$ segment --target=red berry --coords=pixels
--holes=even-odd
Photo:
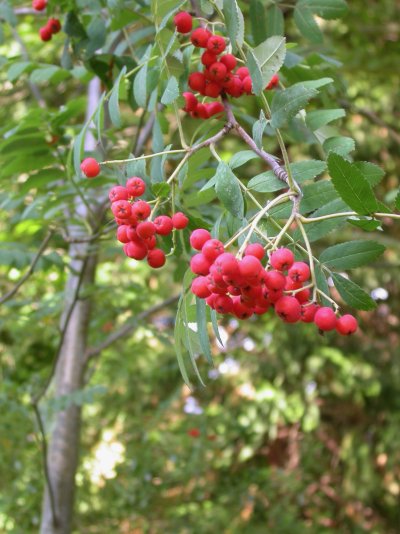
[[[191,285],[191,289],[193,294],[200,298],[206,298],[210,296],[211,292],[208,287],[208,280],[206,276],[199,276],[193,280]]]
[[[132,241],[124,245],[124,251],[127,256],[133,259],[138,260],[142,260],[146,257],[148,252],[146,247],[143,243],[135,242]]]
[[[147,238],[143,239],[144,244],[147,246],[148,250],[153,250],[156,246],[157,243],[156,236],[154,235],[149,238]]]
[[[191,259],[190,264],[190,268],[194,274],[202,275],[204,276],[208,275],[210,268],[212,263],[206,258],[205,258],[203,254],[199,253],[200,254],[195,254]]]
[[[270,259],[270,263],[273,268],[280,271],[284,271],[288,269],[293,265],[294,261],[294,257],[293,252],[286,248],[280,248],[271,254]]]
[[[136,228],[136,232],[138,236],[142,239],[147,239],[153,236],[156,232],[156,227],[154,223],[150,221],[145,221],[139,223]]]
[[[196,438],[198,438],[201,434],[200,430],[197,428],[193,428],[189,430],[188,430],[187,434],[191,437]]]
[[[245,279],[250,278],[254,278],[258,275],[262,268],[262,266],[259,259],[254,256],[245,256],[239,263],[239,267],[240,273]]]
[[[162,215],[160,216],[159,216],[154,219],[154,223],[156,227],[156,230],[157,234],[162,235],[167,235],[171,233],[173,229],[173,223],[171,218],[167,216],[163,215]]]
[[[297,299],[293,297],[289,296],[282,296],[275,304],[275,311],[280,318],[289,323],[295,323],[300,319],[301,315],[301,306]]]
[[[207,106],[208,116],[210,117],[221,114],[225,111],[224,108],[223,104],[220,102],[210,102],[212,103],[208,103]]]
[[[336,323],[336,330],[342,335],[350,335],[354,333],[357,329],[358,327],[358,323],[356,319],[353,315],[349,314],[346,314],[339,318]]]
[[[38,11],[41,11],[45,9],[47,5],[47,0],[33,0],[32,3],[33,10],[34,9]]]
[[[306,323],[310,323],[314,321],[314,318],[316,313],[320,306],[314,303],[309,304],[311,305],[303,305],[301,308],[301,321]]]
[[[197,250],[201,250],[206,241],[210,240],[211,236],[210,232],[204,229],[196,229],[191,233],[190,240],[190,244],[193,248]]]
[[[337,320],[335,313],[331,308],[327,307],[322,307],[317,310],[314,318],[314,322],[320,330],[325,331],[330,331],[336,328]]]
[[[306,288],[301,291],[298,292],[294,295],[297,300],[302,304],[303,304],[309,301],[310,297],[311,294],[310,289]]]
[[[47,23],[46,26],[50,29],[53,34],[57,34],[61,29],[61,24],[59,20],[59,19],[54,18],[50,18]]]
[[[266,90],[270,90],[276,87],[279,83],[279,76],[276,74],[274,74],[271,79],[267,86],[266,85]]]
[[[231,298],[229,296],[225,295],[218,295],[216,299],[215,300],[215,308],[217,312],[222,314],[231,313],[233,309],[233,302]]]
[[[109,198],[111,203],[112,203],[118,200],[128,200],[129,196],[129,193],[127,189],[121,186],[114,186],[109,192]]]
[[[268,289],[275,290],[282,290],[285,288],[286,280],[285,276],[280,272],[279,271],[271,270],[273,271],[268,271],[265,276],[265,284]]]
[[[206,48],[207,46],[208,41],[211,35],[211,33],[207,30],[203,28],[197,28],[192,32],[191,37],[191,41],[194,46],[202,48]]]
[[[221,54],[225,49],[226,48],[226,44],[224,38],[220,36],[214,35],[208,39],[207,44],[207,49],[217,55]]]
[[[220,255],[224,252],[224,246],[222,242],[216,239],[209,239],[203,246],[201,250],[202,254],[210,261],[212,262]]]
[[[111,205],[111,209],[115,217],[119,219],[123,219],[125,220],[129,218],[131,214],[131,203],[125,200],[118,200]]]
[[[233,312],[234,314],[237,318],[242,320],[247,319],[253,315],[253,313],[251,309],[242,303],[240,297],[234,297],[233,300]]]
[[[134,216],[135,217],[140,220],[144,220],[148,218],[151,212],[151,208],[149,204],[145,201],[141,200],[136,200],[131,206],[131,211]]]
[[[194,72],[189,75],[188,82],[188,84],[191,89],[196,92],[200,92],[202,94],[204,93],[206,86],[206,78],[204,74],[205,73],[198,72]]]
[[[303,282],[307,281],[310,277],[310,269],[308,265],[306,263],[302,262],[295,262],[290,268],[288,271],[288,277],[290,277],[293,281],[298,282]]]
[[[135,197],[139,197],[143,195],[146,189],[146,185],[144,181],[144,180],[139,177],[132,177],[127,180],[126,184],[126,188],[128,191],[130,196]]]
[[[265,254],[264,247],[259,243],[252,243],[247,246],[244,253],[245,256],[254,256],[260,260],[262,260]]]
[[[93,158],[87,158],[82,161],[80,167],[84,175],[89,178],[93,178],[99,175],[101,169],[99,163]]]
[[[192,112],[191,115],[193,118],[197,118],[208,119],[209,117],[208,113],[208,109],[207,105],[202,103],[198,103],[198,104],[195,111]]]
[[[227,74],[227,70],[226,66],[222,63],[217,61],[210,66],[209,71],[211,80],[218,82],[222,82]]]
[[[46,42],[51,40],[52,38],[52,32],[50,28],[46,26],[39,28],[39,34],[42,41]]]
[[[243,84],[242,82],[238,77],[234,76],[231,81],[231,82],[228,87],[225,84],[225,89],[228,94],[236,98],[239,98],[243,93]]]
[[[286,281],[285,290],[288,291],[293,291],[299,289],[303,286],[302,282],[293,280],[293,279],[288,276],[286,276]]]
[[[174,23],[178,32],[184,34],[189,33],[192,29],[193,24],[192,17],[188,12],[183,11],[178,13],[177,13],[174,18]]]
[[[247,76],[247,77],[243,79],[243,88],[244,92],[250,95],[251,93],[252,95],[252,80],[250,76]]]
[[[228,276],[230,277],[235,276],[239,276],[239,264],[236,258],[233,254],[229,253],[223,253],[217,257],[214,264],[216,268],[220,271],[223,276]]]
[[[117,232],[117,240],[122,243],[127,243],[130,241],[127,235],[127,229],[130,228],[126,225],[122,225],[118,227]]]
[[[237,69],[236,74],[242,81],[247,77],[250,75],[249,69],[246,67],[241,67]]]
[[[209,97],[212,98],[216,98],[221,94],[222,90],[222,86],[217,82],[212,81],[208,81],[206,84],[204,94]]]
[[[180,230],[186,228],[188,224],[189,220],[186,216],[186,215],[181,212],[176,212],[172,217],[172,223],[174,228]]]
[[[207,50],[202,54],[201,59],[201,61],[204,66],[209,67],[214,63],[217,61],[217,56],[213,53]]]
[[[194,94],[190,92],[185,92],[184,91],[183,96],[185,99],[185,104],[184,111],[189,112],[191,112],[195,111],[198,104],[198,101]]]
[[[155,268],[160,268],[164,265],[166,261],[166,257],[164,252],[160,249],[153,249],[148,252],[147,257],[147,261],[150,267]]]
[[[236,57],[231,54],[225,54],[220,57],[220,62],[224,64],[226,67],[228,71],[232,71],[236,66],[237,62]]]

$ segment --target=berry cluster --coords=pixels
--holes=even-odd
[[[174,18],[174,23],[178,32],[184,34],[191,32],[191,42],[196,47],[205,49],[201,57],[201,62],[204,67],[203,72],[198,71],[190,74],[188,81],[189,86],[193,91],[210,98],[217,98],[222,94],[227,94],[233,97],[238,98],[244,94],[252,95],[252,82],[248,68],[244,66],[237,68],[238,59],[230,53],[223,54],[226,48],[226,43],[224,37],[211,33],[207,28],[199,27],[192,31],[193,24],[192,16],[187,12],[179,12]],[[195,95],[189,91],[183,94],[186,102],[184,109],[195,118],[208,118],[221,113],[224,109],[220,102],[205,103],[199,102]],[[279,83],[279,76],[275,74],[265,89],[272,89]]]
[[[59,33],[61,30],[61,24],[59,20],[59,19],[54,18],[50,18],[47,22],[45,26],[44,26],[39,29],[39,33],[41,40],[46,42],[51,40],[53,35]]]
[[[345,315],[339,318],[330,307],[322,307],[311,301],[311,290],[303,285],[310,280],[310,268],[305,262],[295,262],[292,251],[285,248],[278,249],[271,254],[265,268],[262,263],[265,255],[264,247],[258,243],[249,244],[245,249],[243,259],[237,259],[232,253],[226,252],[222,242],[213,238],[206,229],[197,229],[190,235],[190,245],[199,252],[192,257],[190,264],[191,271],[198,276],[192,282],[191,290],[198,297],[206,300],[207,304],[221,314],[232,314],[240,319],[246,319],[255,314],[263,316],[271,307],[284,322],[293,323],[300,321],[308,323],[314,322],[321,331],[337,330],[342,336],[354,333],[357,328],[357,320],[351,315]]]
[[[151,206],[145,201],[138,198],[144,194],[146,187],[145,183],[140,177],[132,177],[127,180],[125,186],[114,186],[109,192],[109,198],[111,202],[111,209],[118,225],[117,240],[124,244],[123,249],[127,257],[139,260],[147,259],[148,264],[153,268],[160,268],[165,264],[166,258],[164,251],[156,247],[157,243],[156,235],[165,236],[170,234],[175,229],[184,229],[188,223],[188,219],[182,212],[177,212],[171,217],[164,215],[157,216],[153,221],[149,220],[151,213]]]

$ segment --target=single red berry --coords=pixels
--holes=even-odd
[[[244,79],[250,75],[249,69],[246,67],[239,67],[236,72],[235,74],[243,81]]]
[[[136,200],[131,206],[131,211],[134,216],[139,220],[144,220],[148,218],[151,212],[151,207],[146,201],[140,200]]]
[[[208,297],[209,295],[210,297],[211,292],[208,287],[208,280],[206,276],[199,276],[193,280],[191,285],[191,289],[192,293],[198,297],[203,299]]]
[[[293,291],[299,289],[303,286],[303,283],[299,281],[296,281],[291,278],[288,276],[286,276],[286,281],[285,290],[288,291]]]
[[[143,239],[144,244],[147,246],[148,250],[152,250],[156,247],[157,241],[156,237],[155,235],[151,236],[151,237]]]
[[[275,311],[280,318],[289,323],[295,323],[300,319],[301,315],[301,306],[297,299],[293,297],[289,296],[282,296],[275,304]]]
[[[253,310],[254,313],[258,315],[263,315],[268,312],[269,308],[269,306],[265,307],[262,307],[258,305],[256,305]]]
[[[126,244],[125,244],[123,248],[126,255],[131,258],[137,260],[143,260],[147,255],[148,254],[147,247],[143,244],[135,241],[135,242],[132,241]]]
[[[237,60],[235,56],[231,54],[225,54],[220,57],[220,62],[224,64],[226,67],[228,71],[232,71],[236,66],[237,64]]]
[[[149,251],[147,255],[147,261],[150,267],[155,268],[160,268],[164,265],[166,261],[166,257],[164,252],[160,249],[154,249]]]
[[[250,76],[247,76],[247,77],[243,79],[243,89],[245,93],[249,95],[252,94],[252,80]]]
[[[187,433],[190,437],[197,438],[202,434],[198,428],[193,428],[189,430],[188,429]]]
[[[285,288],[286,280],[285,276],[280,272],[275,270],[272,270],[267,272],[265,278],[265,284],[268,289],[275,290],[282,290]]]
[[[291,250],[284,248],[280,248],[272,253],[270,257],[270,263],[273,268],[280,271],[284,271],[288,269],[293,265],[294,261],[294,256]]]
[[[310,297],[311,294],[310,289],[306,288],[301,291],[298,292],[294,295],[297,300],[302,304],[303,304],[309,301]]]
[[[342,335],[350,335],[354,333],[357,329],[358,328],[358,324],[357,320],[354,316],[350,314],[346,314],[339,318],[336,323],[336,330]]]
[[[190,238],[190,244],[193,248],[197,250],[201,250],[206,241],[210,240],[211,236],[210,232],[204,229],[196,229],[191,233]]]
[[[205,96],[207,96],[211,98],[216,98],[221,94],[222,90],[222,86],[217,82],[212,81],[208,81],[206,84],[204,92]]]
[[[111,205],[111,209],[113,213],[116,218],[121,219],[127,220],[130,217],[131,213],[131,203],[125,200],[118,200]]]
[[[191,112],[195,111],[198,104],[198,101],[194,94],[190,92],[185,92],[184,91],[183,96],[185,99],[185,104],[184,111],[189,112]]]
[[[180,230],[186,228],[189,222],[189,220],[184,213],[180,212],[176,212],[172,217],[172,223],[174,228]]]
[[[221,54],[225,49],[226,48],[226,44],[224,38],[220,36],[214,35],[213,35],[208,39],[207,44],[207,49],[217,55]]]
[[[266,85],[266,90],[270,90],[276,87],[279,83],[279,76],[276,74],[274,74],[271,79],[267,86]]]
[[[139,197],[143,195],[146,189],[146,185],[143,179],[139,177],[132,177],[127,180],[126,184],[126,188],[128,191],[130,196],[135,197]]]
[[[245,256],[254,256],[260,260],[262,260],[265,254],[264,247],[259,243],[252,243],[247,246],[244,253]]]
[[[247,319],[253,315],[253,313],[251,309],[242,303],[240,297],[235,297],[231,300],[233,300],[233,314],[239,319],[243,320]]]
[[[118,200],[128,200],[129,196],[129,192],[128,191],[125,187],[121,186],[117,185],[119,186],[114,186],[109,192],[109,198],[111,203],[112,203]]]
[[[217,61],[217,56],[213,53],[207,50],[202,54],[201,59],[201,61],[204,66],[209,67],[214,63]]]
[[[223,81],[221,82],[223,87],[227,92],[233,89],[235,85],[235,81],[233,81],[237,78],[230,72],[227,72],[227,73]]]
[[[209,39],[212,34],[207,30],[203,28],[197,28],[192,32],[191,36],[191,40],[192,44],[196,47],[203,48],[207,48],[207,44]]]
[[[225,86],[225,89],[227,93],[235,98],[239,98],[243,93],[243,82],[236,76],[234,76],[229,86]]]
[[[216,115],[220,115],[220,117],[221,117],[225,110],[223,104],[220,102],[212,102],[205,105],[207,106],[208,116],[211,117]]]
[[[220,271],[223,276],[227,276],[231,277],[233,276],[237,277],[240,273],[239,268],[239,264],[236,258],[233,254],[229,253],[223,253],[217,257],[214,263],[216,269]]]
[[[37,11],[41,11],[45,9],[47,5],[47,0],[33,0],[32,3],[32,7]]]
[[[189,87],[194,91],[199,93],[204,94],[204,93],[206,86],[206,78],[204,74],[205,73],[198,72],[194,72],[189,75],[188,82]]]
[[[306,263],[302,262],[296,262],[289,268],[288,273],[288,277],[289,277],[296,282],[304,282],[310,279],[310,269],[308,265]]]
[[[316,303],[312,303],[308,305],[302,305],[301,310],[301,321],[307,323],[312,323],[314,320],[315,315],[318,309],[319,309],[319,305],[315,304]]]
[[[142,239],[147,239],[153,236],[156,232],[156,227],[154,223],[150,221],[145,221],[139,223],[136,228],[136,232],[138,236]]]
[[[205,299],[208,306],[214,309],[214,306],[215,300],[217,296],[216,294],[211,294],[210,296]]]
[[[126,225],[120,225],[117,230],[117,240],[122,243],[128,243],[130,240],[127,235],[127,229],[130,227]]]
[[[268,289],[266,286],[264,289],[264,298],[268,300],[269,302],[273,304],[277,302],[282,296],[283,298],[283,292],[282,290],[278,290]]]
[[[99,163],[93,158],[87,158],[82,161],[80,167],[84,175],[89,178],[93,178],[99,175],[101,169]]]
[[[131,241],[135,241],[141,243],[142,241],[142,239],[138,236],[136,231],[136,227],[130,225],[127,229],[127,236],[130,242]]]
[[[332,308],[326,307],[320,307],[317,311],[314,317],[314,322],[320,330],[325,331],[330,331],[335,329],[337,323],[337,319],[335,314]]]
[[[206,258],[205,258],[203,254],[199,253],[200,254],[195,254],[191,259],[190,264],[190,268],[194,274],[196,274],[204,276],[208,275],[210,268],[212,263]]]
[[[222,242],[216,239],[209,239],[203,246],[201,250],[202,254],[209,260],[212,262],[220,255],[224,252],[224,246]]]
[[[178,32],[184,34],[189,33],[192,29],[193,23],[192,16],[187,12],[183,11],[176,14],[173,20],[175,25]]]
[[[192,116],[194,116],[197,118],[208,119],[209,117],[207,104],[199,103],[197,106],[196,110],[193,114],[192,112]]]
[[[240,273],[245,279],[250,278],[254,278],[258,275],[262,268],[262,266],[259,259],[254,256],[244,256],[242,260],[239,263],[239,267]]]
[[[52,34],[51,29],[46,26],[43,27],[39,29],[39,34],[42,41],[46,42],[51,40],[52,38]]]
[[[233,302],[231,298],[229,296],[225,295],[218,295],[216,299],[215,300],[215,308],[218,313],[224,314],[231,313],[233,310]]]
[[[218,82],[222,82],[227,74],[227,70],[226,66],[222,63],[217,61],[210,66],[209,71],[211,80]]]
[[[168,216],[164,215],[160,215],[162,216],[159,216],[154,219],[154,223],[156,227],[156,230],[157,234],[162,235],[167,235],[171,233],[173,229],[173,224],[172,219]]]
[[[51,30],[52,34],[56,34],[60,32],[61,28],[61,24],[59,20],[59,19],[54,18],[50,18],[47,23],[46,26]]]

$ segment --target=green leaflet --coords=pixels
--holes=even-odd
[[[333,281],[336,288],[343,300],[350,306],[356,309],[368,311],[374,309],[376,305],[375,301],[361,288],[357,284],[337,273],[333,273],[332,276]]]
[[[324,250],[320,256],[320,261],[330,268],[347,270],[366,265],[374,261],[385,251],[385,247],[378,243],[371,241],[352,241],[335,245]]]

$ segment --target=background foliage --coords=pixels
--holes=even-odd
[[[46,420],[50,426],[52,415],[73,401],[84,406],[83,446],[78,477],[76,532],[172,532],[192,533],[230,532],[395,533],[400,523],[399,416],[399,227],[387,221],[385,236],[376,231],[373,238],[389,247],[384,256],[363,270],[356,270],[354,278],[378,301],[375,311],[360,313],[361,331],[352,339],[322,336],[302,325],[286,327],[269,317],[240,324],[231,320],[223,324],[224,350],[214,342],[215,370],[199,365],[208,385],[191,393],[182,383],[173,348],[174,307],[140,324],[131,336],[106,349],[90,371],[93,375],[89,386],[71,398],[44,401]],[[64,22],[70,44],[64,47],[64,33],[45,46],[36,36],[40,24],[36,16],[18,15],[18,25],[2,24],[1,73],[0,265],[2,294],[11,288],[28,266],[50,227],[57,230],[33,277],[0,310],[1,379],[0,406],[0,469],[3,491],[0,498],[0,530],[16,533],[37,532],[43,481],[37,431],[29,399],[49,373],[56,349],[64,286],[69,267],[67,244],[58,231],[65,224],[65,208],[77,196],[73,175],[64,180],[72,143],[85,121],[87,83],[95,72],[106,90],[111,89],[123,66],[129,71],[141,63],[132,58],[145,56],[154,31],[146,18],[146,2],[69,2],[58,2],[64,12],[71,10]],[[284,21],[287,40],[299,42],[299,50],[318,71],[318,52],[333,58],[320,66],[335,80],[334,89],[322,96],[323,107],[348,107],[348,116],[339,120],[338,133],[356,139],[354,159],[376,162],[387,173],[376,189],[380,198],[391,203],[390,192],[398,186],[397,170],[399,166],[398,101],[399,80],[396,73],[399,9],[391,0],[361,2],[356,0],[343,19],[322,21],[324,42],[315,29],[311,40],[284,2],[278,7],[271,2],[240,2],[257,45],[259,16],[264,15],[271,36]],[[124,257],[113,239],[107,235],[95,246],[100,258],[95,287],[85,288],[94,301],[89,341],[94,347],[128,319],[171,295],[171,286],[178,293],[185,266],[172,258],[167,268],[156,274]],[[133,150],[142,107],[157,82],[157,71],[142,72],[148,78],[146,95],[139,74],[120,86],[121,114],[111,105],[111,122],[123,126],[112,130],[103,144],[110,160]],[[177,143],[177,133],[170,110],[159,112],[148,151],[163,149],[161,132]],[[292,161],[309,152],[318,159],[318,146],[305,147],[304,132],[293,129],[287,140]],[[79,182],[83,190],[107,188],[125,168],[108,169],[97,182]],[[239,139],[229,138],[219,153],[227,160],[242,147]],[[112,38],[128,21],[136,27],[129,40]],[[342,240],[362,237],[361,229],[345,227]],[[0,18],[14,23],[8,3],[0,4]],[[128,171],[161,173],[159,160],[148,167]],[[262,170],[250,162],[242,172],[250,178]],[[241,106],[245,114],[254,115],[255,103],[249,99]],[[29,81],[37,85],[47,106],[41,106]],[[318,251],[334,243],[331,233],[317,247]],[[185,131],[189,138],[198,124],[187,121]],[[132,5],[143,5],[143,14],[132,17]],[[197,211],[195,194],[184,207]],[[212,206],[202,214],[212,219]],[[12,2],[13,8],[23,7],[23,2]]]

